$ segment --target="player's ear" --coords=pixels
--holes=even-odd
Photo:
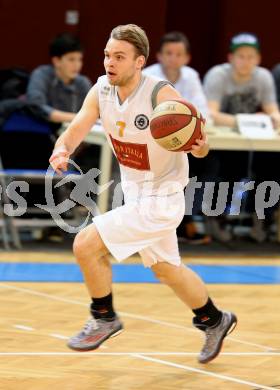
[[[142,69],[144,67],[146,59],[145,58],[143,55],[141,55],[137,57],[137,67],[138,69]]]

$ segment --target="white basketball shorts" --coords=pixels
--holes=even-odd
[[[122,206],[114,209],[102,215],[96,216],[93,221],[104,243],[113,256],[119,261],[139,252],[145,266],[149,267],[158,262],[167,262],[179,266],[182,262],[179,254],[176,230],[182,219],[185,211],[184,191],[166,196],[153,196],[145,197],[135,200],[129,200]]]

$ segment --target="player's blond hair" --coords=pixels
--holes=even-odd
[[[138,26],[134,24],[128,24],[126,25],[120,25],[114,28],[109,37],[118,40],[123,40],[128,42],[133,45],[136,51],[137,56],[143,55],[145,58],[145,63],[149,55],[149,42],[146,34],[144,30]]]

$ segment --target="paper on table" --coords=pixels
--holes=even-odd
[[[268,115],[264,114],[237,114],[237,122],[240,133],[248,138],[267,139],[276,138],[276,132],[274,131],[271,119]]]

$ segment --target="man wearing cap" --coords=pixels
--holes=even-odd
[[[250,114],[263,112],[270,116],[276,128],[280,126],[280,113],[277,105],[274,81],[270,72],[266,69],[259,66],[261,60],[259,39],[253,34],[249,33],[240,33],[231,39],[228,57],[228,63],[226,63],[215,66],[208,71],[204,79],[204,89],[208,101],[209,109],[215,125],[237,127],[236,114],[243,113]],[[220,180],[231,181],[238,181],[247,178],[249,156],[248,152],[238,152],[220,151],[213,152],[220,164]],[[268,174],[274,177],[272,170],[268,170],[264,165],[273,167],[276,155],[273,153],[261,153],[254,154],[252,169],[256,179],[259,181],[274,179],[267,176]],[[261,222],[256,220],[251,231],[251,237],[257,241],[263,241],[265,238],[265,232],[260,228]],[[235,164],[231,163],[235,160]]]
[[[208,71],[204,79],[204,87],[210,111],[215,124],[233,127],[237,125],[235,115],[241,113],[255,113],[261,111],[271,116],[274,123],[277,127],[280,125],[280,115],[277,104],[276,99],[274,82],[271,73],[266,69],[259,66],[261,60],[260,49],[260,45],[257,37],[250,33],[241,33],[231,38],[230,49],[228,56],[228,63],[215,66]]]

